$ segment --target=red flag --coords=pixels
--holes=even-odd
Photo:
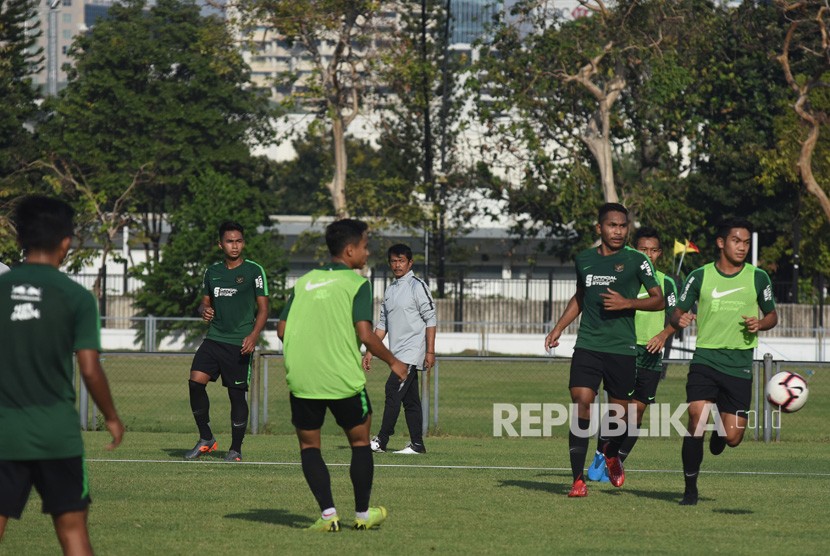
[[[692,242],[690,240],[686,240],[686,251],[689,252],[700,253],[700,249]]]

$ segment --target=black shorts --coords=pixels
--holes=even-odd
[[[687,403],[703,400],[714,401],[720,413],[726,413],[738,415],[742,413],[745,415],[750,409],[752,394],[752,380],[728,375],[706,365],[698,364],[691,364],[687,378],[686,390],[687,396]]]
[[[600,383],[611,398],[623,400],[630,400],[633,394],[636,378],[636,356],[633,352],[629,355],[611,354],[578,348],[574,350],[570,371],[569,388],[580,387],[587,387],[598,393]]]
[[[647,405],[655,402],[656,393],[660,380],[662,372],[647,369],[637,368],[635,388],[632,398]]]
[[[240,354],[241,346],[205,339],[196,352],[191,367],[191,371],[199,371],[209,375],[211,381],[216,381],[221,374],[222,384],[226,387],[247,390],[250,382],[252,354]]]
[[[290,393],[291,422],[299,430],[319,430],[323,425],[327,408],[330,409],[338,425],[346,431],[365,422],[372,413],[372,407],[365,387],[361,392],[354,396],[343,399],[318,399],[298,398]]]
[[[85,510],[91,502],[85,461],[82,455],[70,458],[49,460],[28,460],[22,461],[0,460],[0,515],[17,519],[21,516],[29,497],[33,485],[42,499],[42,512],[55,516],[68,512]]]

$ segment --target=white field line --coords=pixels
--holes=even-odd
[[[571,471],[570,468],[515,466],[485,466],[463,465],[433,465],[411,464],[381,464],[375,463],[375,468],[399,468],[422,469],[510,471]],[[142,463],[202,465],[207,464],[223,464],[258,466],[300,466],[300,462],[230,462],[205,460],[197,461],[174,460],[132,459],[116,459],[88,458],[86,462],[115,463]],[[812,472],[745,471],[711,471],[701,470],[702,474],[764,476],[830,477],[830,473]],[[682,473],[682,469],[638,469],[626,468],[626,472],[645,473]],[[330,467],[347,467],[351,464],[343,463],[326,463]]]

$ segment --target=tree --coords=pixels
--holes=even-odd
[[[144,286],[135,296],[134,304],[142,315],[177,317],[196,316],[196,311],[203,294],[203,279],[205,267],[223,259],[217,245],[219,224],[225,220],[235,220],[244,226],[246,240],[245,257],[256,261],[265,269],[272,295],[270,300],[273,313],[281,307],[286,263],[277,232],[265,227],[270,224],[264,208],[262,195],[243,181],[207,168],[188,179],[186,194],[188,199],[171,217],[171,236],[162,249],[162,257],[157,261],[151,260],[135,268],[132,274],[144,282]],[[175,323],[162,327],[162,335],[188,329],[192,324]]]
[[[69,171],[74,178],[63,183],[83,184],[86,193],[76,188],[73,192],[80,205],[109,216],[110,224],[138,223],[141,238],[154,261],[160,258],[162,228],[166,217],[182,207],[192,177],[208,168],[233,176],[249,172],[251,143],[271,137],[268,101],[249,87],[249,70],[221,18],[201,16],[193,0],[160,0],[149,8],[145,0],[131,0],[111,7],[108,18],[98,22],[90,33],[78,36],[70,53],[76,64],[68,70],[69,83],[54,103],[48,105],[52,116],[40,130],[48,146],[44,160],[53,167]],[[98,229],[96,240],[105,246],[114,226]]]
[[[782,67],[787,84],[796,96],[793,108],[806,129],[806,136],[801,144],[797,165],[800,177],[807,191],[816,198],[826,219],[830,222],[830,198],[825,190],[818,182],[813,170],[813,156],[820,137],[821,128],[830,122],[830,113],[827,109],[828,90],[830,86],[830,7],[826,2],[805,0],[796,2],[780,0],[777,2],[789,23],[778,60]]]
[[[335,216],[342,217],[348,216],[347,187],[348,157],[346,146],[346,134],[351,124],[363,109],[364,97],[371,81],[372,64],[375,56],[375,40],[379,35],[374,25],[380,3],[375,0],[239,0],[234,5],[243,29],[264,25],[289,46],[298,46],[303,56],[311,65],[311,72],[303,79],[297,72],[285,72],[278,77],[280,88],[295,88],[286,100],[286,104],[310,110],[319,118],[324,119],[331,135],[331,147],[333,154],[333,170],[331,179],[327,184]]]
[[[41,52],[34,47],[40,32],[37,22],[37,3],[33,0],[0,0],[0,98],[2,102],[0,109],[0,260],[10,262],[17,259],[18,251],[14,233],[8,219],[14,200],[20,195],[37,189],[36,183],[22,171],[30,161],[37,157],[37,140],[31,131],[39,113],[37,102],[39,95],[31,80],[42,62]]]

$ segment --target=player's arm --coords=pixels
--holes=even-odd
[[[259,337],[267,322],[269,311],[269,300],[267,296],[256,296],[257,310],[254,325],[251,333],[243,339],[241,350],[241,354],[247,354],[253,352],[257,344]]]
[[[426,351],[424,364],[424,368],[429,369],[433,367],[435,363],[435,340],[437,327],[434,325],[427,327],[425,332],[426,346]]]
[[[700,268],[689,274],[683,287],[682,292],[677,302],[677,306],[671,316],[670,323],[674,328],[678,330],[687,328],[695,319],[695,314],[690,311],[699,298],[702,282],[703,272]]]
[[[659,311],[664,309],[665,303],[661,288],[658,285],[647,289],[648,297],[640,299],[636,298],[632,299],[623,297],[620,293],[607,287],[607,293],[599,294],[603,299],[603,309],[610,311],[630,310],[645,311]]]
[[[676,301],[677,297],[676,288],[672,279],[667,276],[664,282],[663,292],[665,293],[665,305],[666,315],[669,321],[665,328],[650,340],[646,345],[646,350],[651,353],[657,353],[661,351],[668,340],[677,330],[671,323],[671,317],[676,306]]]
[[[197,310],[198,313],[202,318],[205,322],[210,323],[213,318],[215,314],[212,304],[211,297],[208,295],[203,295],[202,300]]]
[[[772,293],[772,287],[771,282],[767,273],[760,269],[756,269],[755,278],[756,291],[759,292],[757,298],[757,302],[761,311],[764,316],[760,319],[752,315],[746,316],[742,316],[748,332],[753,333],[768,330],[776,326],[778,322],[778,317]]]
[[[420,316],[426,326],[425,333],[425,339],[426,351],[423,365],[425,369],[429,369],[433,367],[435,362],[435,342],[437,326],[437,320],[435,304],[431,294],[424,283],[417,279],[413,284],[414,295],[417,303]]]
[[[370,351],[376,356],[388,364],[390,368],[399,378],[402,381],[406,380],[408,373],[408,366],[404,363],[398,360],[386,347],[372,329],[370,321],[361,320],[354,323],[355,329],[359,339],[366,347]]]
[[[280,314],[278,323],[277,324],[277,334],[280,341],[283,341],[284,336],[286,327],[287,320],[293,300],[293,290],[287,301]]]
[[[559,346],[559,338],[564,331],[579,315],[583,309],[585,291],[581,279],[578,283],[576,292],[570,299],[565,309],[557,322],[549,334],[545,337],[545,349],[548,350]]]
[[[362,360],[362,366],[365,371],[371,371],[371,362],[373,355],[371,351],[367,348]],[[374,334],[382,341],[386,336],[386,330],[378,327],[374,328]]]
[[[112,450],[121,443],[124,432],[124,426],[117,413],[106,376],[100,364],[99,351],[91,349],[79,349],[76,354],[80,372],[89,393],[104,417],[107,428],[112,437],[112,442],[106,448]]]

